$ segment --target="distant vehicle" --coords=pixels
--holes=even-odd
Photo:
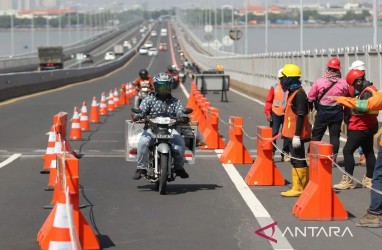
[[[104,60],[109,61],[111,61],[116,59],[115,53],[113,52],[106,52],[105,57],[104,55]]]
[[[139,52],[141,55],[148,54],[148,48],[147,48],[143,46],[139,49]]]
[[[117,45],[114,45],[114,51],[115,55],[123,55],[124,51],[124,49],[123,45],[119,44],[115,44]]]
[[[156,37],[157,35],[157,30],[156,32],[155,30],[151,32],[151,35],[152,37]]]
[[[157,56],[158,54],[158,50],[155,48],[149,48],[148,51],[148,56]]]
[[[93,62],[93,57],[88,53],[84,53],[83,58],[83,63],[93,63],[94,61]]]
[[[162,51],[166,51],[167,49],[167,44],[165,43],[160,43],[159,46],[159,50]]]
[[[137,39],[138,38],[134,37],[132,39],[132,44],[136,44],[137,43]]]
[[[39,70],[48,70],[63,69],[64,62],[64,58],[63,47],[61,46],[54,46],[50,47],[38,47],[39,68]]]
[[[153,47],[153,42],[149,40],[145,42],[143,46],[147,48]]]
[[[167,35],[167,29],[163,28],[162,28],[160,32],[160,34],[162,37],[166,37]]]
[[[124,41],[123,43],[123,47],[127,48],[129,51],[132,47],[132,46],[130,42],[128,41]]]

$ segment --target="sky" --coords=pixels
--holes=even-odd
[[[165,5],[167,10],[174,6],[182,7],[186,8],[199,6],[203,5],[207,8],[210,7],[214,7],[216,1],[216,5],[232,4],[232,3],[236,6],[244,6],[245,1],[248,1],[248,3],[254,5],[258,4],[263,5],[266,0],[76,0],[78,1],[70,0],[61,0],[61,3],[72,2],[88,4],[103,4],[107,5],[115,1],[129,5],[138,4],[142,5],[146,1],[150,9],[163,8]],[[342,5],[347,2],[370,3],[374,0],[303,0],[303,4],[321,3],[322,4],[330,3],[332,5]],[[282,5],[295,4],[299,4],[301,0],[268,0],[268,5],[275,4]]]

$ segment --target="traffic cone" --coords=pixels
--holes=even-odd
[[[120,106],[125,105],[126,105],[126,86],[127,85],[123,84],[121,86],[121,91],[119,99],[119,104]]]
[[[50,165],[53,158],[55,158],[54,153],[54,148],[56,140],[56,137],[57,135],[54,128],[56,126],[52,125],[51,128],[50,132],[48,132],[49,136],[48,143],[45,155],[44,154],[42,158],[44,161],[43,170],[39,173],[45,174],[49,173]]]
[[[130,92],[131,88],[131,84],[130,83],[126,83],[126,89],[125,87],[126,91],[126,104],[128,105],[132,104],[130,102],[131,94],[131,90]]]
[[[81,109],[80,126],[82,131],[89,131],[90,129],[89,119],[87,109],[86,102],[84,101]]]
[[[97,101],[95,96],[94,95],[92,102],[90,113],[90,122],[93,123],[99,123],[100,121],[98,105]]]
[[[55,142],[53,158],[50,164],[49,179],[47,187],[46,186],[45,191],[50,191],[54,190],[55,185],[57,181],[57,154],[60,154],[64,150],[63,147],[60,134],[57,134]]]
[[[77,107],[74,107],[74,112],[72,120],[72,124],[71,128],[70,137],[71,140],[81,140],[82,138],[82,134],[81,129],[79,116]]]
[[[114,107],[116,110],[119,106],[119,96],[117,88],[115,88],[114,93],[114,101],[113,99],[114,103]]]
[[[99,115],[106,116],[108,115],[108,113],[106,101],[106,97],[104,92],[102,92],[101,99],[100,107],[99,111]]]
[[[108,100],[107,110],[112,112],[113,111],[115,110],[114,105],[114,97],[113,92],[114,91],[110,90]]]

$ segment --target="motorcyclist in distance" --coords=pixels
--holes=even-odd
[[[134,80],[133,84],[138,92],[138,93],[135,97],[134,101],[134,105],[135,107],[139,107],[139,105],[143,98],[152,93],[153,93],[154,89],[153,80],[149,73],[146,69],[141,69],[139,72],[139,77],[135,80]]]
[[[171,76],[172,78],[173,76],[174,81],[173,85],[173,89],[177,88],[179,85],[180,80],[179,77],[178,71],[175,65],[169,65],[167,68],[167,74]]]
[[[158,116],[165,116],[172,117],[185,122],[189,121],[187,115],[182,112],[184,108],[180,101],[171,95],[172,86],[174,81],[172,77],[165,72],[155,75],[153,79],[155,92],[144,99],[140,105],[141,113],[134,116],[133,121],[137,121],[144,118],[154,118]],[[137,149],[137,169],[133,176],[134,181],[140,179],[142,175],[146,175],[149,162],[149,147],[155,143],[155,139],[151,130],[148,126],[146,126],[142,135],[140,138]],[[182,136],[174,129],[172,132],[173,137],[170,141],[173,151],[177,151],[181,153],[174,155],[174,166],[176,174],[182,178],[187,178],[189,177],[188,173],[183,169],[184,161],[185,143]]]

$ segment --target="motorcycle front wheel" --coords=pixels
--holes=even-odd
[[[155,185],[156,185],[156,188],[162,196],[167,194],[167,179],[168,173],[169,155],[167,154],[160,154],[160,160],[159,175],[158,180]]]

